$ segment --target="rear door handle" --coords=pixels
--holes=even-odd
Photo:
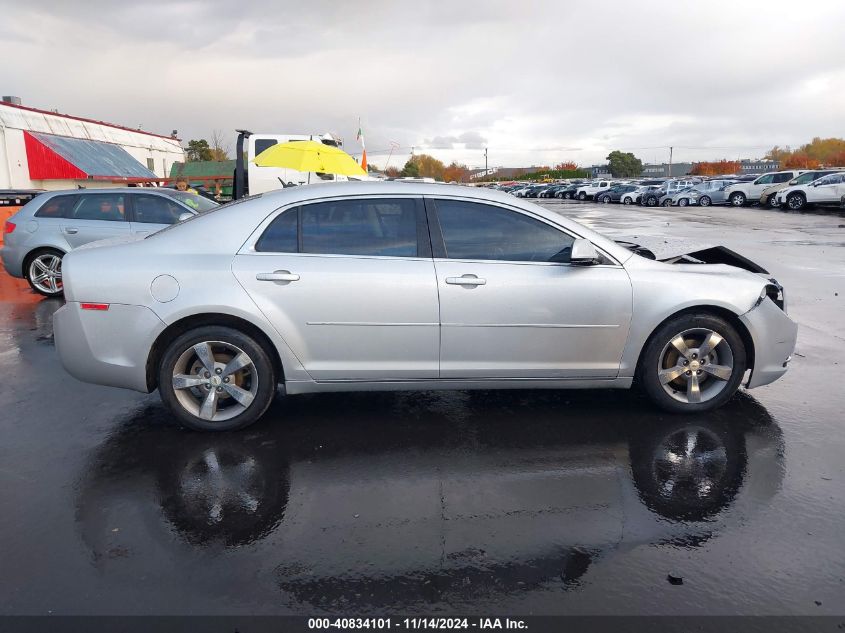
[[[469,274],[459,277],[446,277],[446,284],[468,286],[478,286],[486,284],[486,279],[480,278],[474,275]]]
[[[64,231],[68,234],[77,234],[78,232],[78,228],[74,227],[66,227]]]
[[[269,273],[258,273],[256,276],[256,280],[261,281],[284,282],[290,282],[297,281],[301,278],[298,274],[294,274],[286,270],[280,270]]]

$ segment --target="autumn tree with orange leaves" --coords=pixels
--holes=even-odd
[[[812,141],[794,150],[788,147],[783,148],[776,146],[766,153],[766,157],[773,160],[778,160],[783,168],[794,168],[813,169],[823,165],[828,167],[835,166],[845,166],[845,139],[835,138],[826,138],[814,137]]]
[[[719,161],[706,161],[695,163],[690,172],[691,175],[710,176],[739,173],[741,170],[741,164],[737,161],[729,161],[724,159]]]
[[[443,180],[446,182],[465,182],[469,180],[469,169],[466,165],[457,163],[458,162],[454,161],[446,167],[443,173]]]

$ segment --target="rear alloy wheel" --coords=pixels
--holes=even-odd
[[[806,198],[802,194],[798,193],[792,193],[787,197],[786,202],[788,208],[792,210],[799,210],[803,209],[806,205]]]
[[[626,205],[630,205],[634,202],[633,201],[630,197],[627,196],[623,198],[623,204]]]
[[[730,195],[729,200],[730,204],[734,206],[739,207],[743,206],[746,202],[746,197],[743,193],[739,192],[735,192]]]
[[[769,207],[774,208],[778,208],[779,206],[777,202],[777,195],[775,194],[771,194],[768,199],[767,203]]]
[[[578,194],[578,199],[582,201],[585,201],[587,197],[585,193],[583,192],[582,192]]]
[[[706,207],[711,205],[712,201],[710,197],[708,196],[701,196],[699,199],[699,205],[703,207]]]
[[[159,370],[159,387],[163,401],[184,425],[195,430],[225,431],[243,428],[256,421],[268,408],[275,394],[276,380],[273,367],[266,350],[252,338],[235,329],[226,327],[208,326],[189,331],[172,342],[165,351]]]
[[[746,369],[746,352],[742,340],[734,328],[723,318],[708,314],[689,314],[677,317],[660,328],[649,341],[644,350],[639,370],[639,378],[646,392],[657,405],[671,412],[692,412],[713,409],[727,401],[738,388]]]
[[[678,202],[678,206],[683,207],[684,207],[688,206],[689,202],[688,199],[684,198],[680,198]]]
[[[44,249],[34,253],[28,260],[25,268],[26,278],[30,286],[35,292],[48,297],[56,297],[62,295],[63,291],[62,270],[62,252],[54,249]]]

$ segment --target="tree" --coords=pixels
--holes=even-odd
[[[820,166],[820,162],[814,158],[810,158],[806,152],[797,151],[787,154],[781,161],[779,166],[783,169],[815,169]]]
[[[578,169],[578,165],[573,161],[565,161],[558,164],[554,167],[555,170],[564,171],[574,171]]]
[[[612,175],[615,177],[629,177],[638,176],[642,173],[643,167],[643,162],[631,153],[624,153],[618,150],[613,150],[607,157],[608,164]]]
[[[401,172],[398,167],[393,166],[385,167],[384,173],[386,177],[392,178],[396,178],[401,176]]]
[[[405,164],[403,168],[400,173],[400,177],[419,177],[420,173],[419,166],[415,160],[416,156],[411,156]]]
[[[711,176],[738,173],[741,171],[741,164],[737,161],[730,161],[723,159],[719,161],[704,161],[695,163],[690,171],[691,175]]]
[[[229,153],[230,145],[226,141],[222,131],[218,130],[213,130],[211,144],[210,143],[211,151],[211,160],[219,161],[229,160]]]
[[[444,169],[443,180],[447,182],[466,182],[469,178],[469,170],[467,166],[454,161]]]
[[[187,161],[208,161],[213,160],[213,155],[208,143],[205,139],[201,139],[197,140],[190,140],[186,151]]]
[[[433,178],[437,180],[444,180],[445,166],[442,162],[431,156],[426,154],[418,154],[410,157],[402,170],[401,175],[405,177],[426,177]]]
[[[380,171],[378,167],[369,161],[367,164],[367,172],[376,172]]]

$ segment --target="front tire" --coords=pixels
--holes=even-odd
[[[655,196],[650,196],[646,198],[646,206],[650,207],[654,207],[658,205],[658,200]]]
[[[47,297],[57,297],[63,295],[63,286],[61,265],[64,253],[56,249],[44,248],[31,253],[27,258],[24,267],[24,271],[26,279],[33,291]]]
[[[798,193],[792,193],[787,197],[786,202],[787,207],[791,210],[799,210],[803,209],[806,205],[806,198],[802,194]]]
[[[643,349],[638,370],[638,379],[649,398],[658,406],[672,413],[692,413],[710,410],[719,407],[732,397],[739,387],[747,366],[747,359],[744,343],[734,327],[723,318],[709,313],[689,313],[670,319],[653,334]]]
[[[669,197],[662,202],[662,206],[664,207],[668,207],[672,206],[672,201]]]
[[[702,196],[699,200],[699,205],[703,207],[707,207],[711,205],[712,201],[710,197],[708,196]]]
[[[607,195],[601,197],[600,202],[604,204],[609,204],[611,201],[611,197]]]
[[[683,207],[684,207],[688,206],[689,202],[688,199],[684,198],[680,198],[678,202],[678,206]]]
[[[233,328],[217,326],[207,326],[190,330],[173,341],[165,351],[159,367],[158,382],[162,400],[182,424],[194,430],[207,431],[226,431],[244,428],[258,420],[271,404],[276,392],[276,376],[268,351],[251,337]]]
[[[739,192],[735,192],[730,195],[729,200],[730,204],[736,207],[740,207],[745,205],[746,201],[746,197],[743,193]]]
[[[625,197],[623,200],[623,204],[626,205],[630,205],[634,202],[633,201],[630,197]]]

